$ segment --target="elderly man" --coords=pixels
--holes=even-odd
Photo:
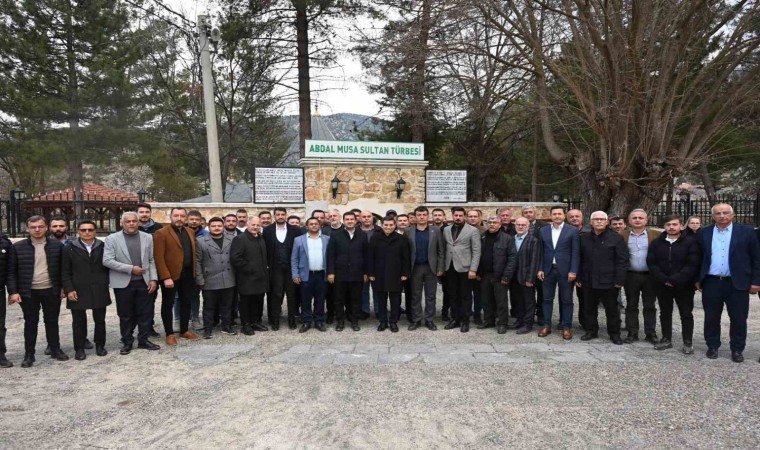
[[[333,231],[339,230],[343,228],[341,220],[342,215],[338,209],[331,209],[328,213],[327,218],[328,224],[324,225],[321,230],[321,234],[326,236],[330,236]]]
[[[598,319],[598,304],[602,303],[605,307],[608,334],[614,345],[622,345],[620,334],[620,327],[621,321],[616,299],[619,290],[625,281],[628,264],[628,250],[622,237],[608,228],[608,218],[606,213],[602,211],[596,211],[590,215],[593,232],[580,234],[581,265],[577,285],[582,288],[586,302],[585,317],[586,332],[581,338],[584,342],[598,337],[599,324]]]
[[[628,247],[630,258],[628,272],[625,283],[626,309],[626,328],[629,332],[624,342],[631,343],[639,340],[639,309],[640,299],[643,303],[644,326],[646,341],[654,345],[658,342],[656,332],[656,297],[646,258],[649,247],[654,240],[660,237],[660,231],[646,227],[648,219],[646,212],[641,209],[634,209],[629,213],[628,220],[630,231],[620,232]]]
[[[449,291],[451,296],[451,305],[453,318],[444,328],[448,330],[460,327],[460,332],[469,332],[469,322],[472,309],[472,285],[476,279],[481,256],[481,243],[480,234],[476,228],[465,222],[465,210],[461,207],[452,207],[453,224],[443,230],[445,242],[445,252],[444,269]]]
[[[518,217],[515,222],[516,233],[514,239],[517,256],[516,274],[513,281],[510,285],[510,296],[512,300],[512,307],[517,310],[516,334],[525,334],[532,331],[533,319],[535,312],[535,287],[536,275],[541,265],[542,253],[542,244],[535,234],[529,232],[529,220],[524,217]]]
[[[134,340],[133,334],[136,323],[138,331],[138,348],[149,350],[157,350],[161,347],[149,341],[154,308],[151,296],[158,288],[158,276],[154,258],[153,236],[138,229],[138,212],[125,212],[121,218],[123,230],[106,237],[104,242],[103,265],[109,269],[109,283],[114,292],[117,311],[120,321],[121,344],[120,355],[126,355],[131,352]]]
[[[38,330],[40,309],[42,309],[47,341],[51,351],[51,357],[59,361],[65,361],[70,358],[61,350],[59,336],[59,320],[61,301],[61,270],[63,245],[57,239],[46,237],[47,222],[43,216],[35,215],[27,219],[26,223],[30,236],[15,243],[11,248],[8,264],[7,288],[9,295],[8,304],[20,303],[23,312],[25,355],[20,367],[29,369],[35,361],[35,352]]]
[[[705,315],[704,330],[705,340],[708,348],[706,356],[711,359],[718,358],[718,349],[721,345],[721,318],[724,305],[727,309],[730,321],[730,347],[732,360],[738,364],[744,361],[743,353],[746,343],[749,295],[760,292],[760,245],[754,231],[750,226],[733,223],[734,211],[730,204],[721,203],[713,206],[711,211],[715,226],[702,228],[696,236],[703,250],[703,257],[696,287],[702,291],[702,299]]]
[[[196,283],[203,291],[203,311],[204,339],[211,339],[215,313],[218,309],[221,320],[222,333],[232,335],[236,334],[231,325],[231,311],[235,287],[235,276],[230,260],[230,250],[234,237],[224,231],[224,220],[218,217],[213,217],[208,222],[209,234],[199,237],[196,243],[195,264]]]
[[[505,334],[507,330],[509,313],[508,302],[508,286],[514,277],[517,260],[517,252],[513,237],[501,231],[501,221],[499,217],[494,216],[487,218],[488,228],[481,238],[481,259],[478,272],[480,281],[484,319],[482,324],[476,328],[483,329],[498,326],[497,334]]]
[[[516,233],[516,229],[515,225],[512,220],[513,212],[510,208],[505,207],[498,210],[498,215],[500,219],[501,225],[500,231],[509,235],[514,236]]]
[[[534,233],[540,240],[539,231],[542,227],[549,225],[545,222],[536,218],[537,214],[537,211],[534,205],[530,204],[522,205],[521,212],[521,216],[526,218],[529,222],[529,232]],[[544,321],[543,306],[543,281],[537,277],[535,282],[536,300],[535,310],[536,316],[536,321],[539,325],[543,325]]]
[[[262,323],[264,294],[269,291],[269,271],[266,245],[261,234],[261,220],[254,216],[248,218],[246,231],[234,238],[230,248],[230,262],[235,271],[235,276],[237,291],[240,296],[239,300],[241,324],[241,333],[245,335],[254,335],[256,331],[265,331],[269,330]]]

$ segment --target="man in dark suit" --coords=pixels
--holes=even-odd
[[[628,250],[622,237],[608,228],[608,215],[602,211],[595,211],[591,215],[592,232],[585,232],[580,235],[581,263],[577,286],[583,288],[583,296],[587,303],[584,312],[586,317],[584,321],[586,332],[580,339],[586,341],[598,337],[598,306],[601,302],[605,308],[607,323],[607,330],[611,341],[616,345],[624,344],[620,336],[621,321],[619,308],[617,306],[617,295],[625,280],[628,267]]]
[[[521,215],[527,219],[529,223],[529,232],[533,234],[540,239],[540,235],[539,230],[549,224],[537,218],[537,211],[534,205],[526,204],[521,209]],[[544,322],[543,307],[543,283],[541,279],[536,278],[535,283],[535,292],[536,296],[535,307],[536,323],[542,326]]]
[[[261,235],[261,220],[255,216],[250,216],[247,220],[246,231],[234,238],[230,248],[230,262],[235,271],[235,280],[240,299],[241,334],[252,335],[257,331],[265,331],[269,330],[262,324],[264,294],[269,291],[269,273],[266,245]]]
[[[291,268],[290,264],[294,239],[301,234],[300,228],[286,223],[287,211],[284,207],[274,207],[274,223],[264,228],[262,233],[267,249],[270,279],[270,291],[267,295],[267,313],[270,325],[274,331],[278,331],[282,307],[283,297],[287,295],[288,324],[290,330],[295,330],[299,306],[296,288],[291,276]]]
[[[542,260],[542,243],[533,233],[529,232],[529,221],[524,217],[518,217],[515,222],[516,233],[514,239],[517,252],[517,263],[515,280],[510,285],[510,296],[512,300],[512,307],[517,310],[516,334],[525,334],[532,331],[533,321],[535,310],[535,282]]]
[[[570,225],[565,223],[565,211],[563,206],[553,206],[550,211],[552,222],[551,226],[542,227],[539,231],[540,238],[543,244],[542,266],[538,273],[538,279],[543,282],[543,309],[544,323],[538,335],[544,337],[551,333],[551,321],[555,291],[559,286],[559,298],[561,313],[561,326],[563,330],[563,338],[567,340],[572,339],[572,328],[573,306],[572,289],[580,264],[580,235],[577,229]]]
[[[340,332],[344,329],[346,315],[351,323],[352,330],[360,331],[359,322],[361,315],[361,308],[363,284],[367,279],[366,262],[368,255],[369,242],[361,229],[357,227],[357,220],[355,214],[349,211],[343,214],[343,221],[344,227],[331,233],[327,251],[327,280],[329,284],[333,285],[334,303],[331,309],[334,311],[336,323],[335,330]]]
[[[394,333],[400,331],[397,324],[400,314],[401,292],[403,288],[403,283],[409,276],[411,266],[409,245],[405,238],[396,232],[396,224],[393,218],[386,216],[382,223],[382,232],[376,234],[370,242],[367,269],[368,278],[373,284],[374,289],[380,304],[378,319],[379,323],[377,331],[383,331],[388,328]],[[390,299],[390,316],[387,311],[387,303]]]
[[[733,361],[739,363],[744,360],[743,353],[746,344],[747,320],[749,305],[749,295],[760,292],[760,244],[753,230],[750,226],[733,223],[734,213],[733,208],[727,204],[717,204],[712,207],[712,216],[715,223],[714,227],[705,227],[698,233],[697,237],[703,251],[702,263],[696,287],[702,291],[702,298],[705,315],[704,332],[708,349],[706,356],[711,359],[717,359],[720,345],[721,319],[724,304],[730,319],[730,347]]]
[[[424,287],[425,299],[424,318],[426,327],[432,331],[438,329],[433,322],[436,306],[436,293],[438,276],[443,276],[444,250],[443,235],[437,227],[428,225],[428,209],[423,206],[418,206],[413,213],[417,223],[405,231],[405,235],[410,245],[412,284],[413,297],[411,306],[412,322],[408,328],[411,332],[421,326],[423,317],[422,298]]]
[[[487,219],[488,227],[481,237],[482,242],[481,249],[481,259],[478,272],[480,283],[481,300],[484,312],[484,321],[476,328],[483,329],[498,326],[497,334],[505,334],[507,330],[509,313],[508,302],[508,287],[514,277],[517,259],[517,253],[513,237],[500,231],[501,227],[501,221],[499,217],[493,216]]]

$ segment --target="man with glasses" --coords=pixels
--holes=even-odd
[[[581,265],[576,285],[583,289],[583,294],[586,304],[584,312],[586,333],[580,339],[586,341],[597,338],[599,329],[598,316],[598,306],[601,302],[605,307],[608,334],[614,345],[623,345],[620,335],[621,318],[616,299],[619,290],[625,282],[628,265],[628,251],[623,238],[608,227],[608,215],[602,211],[595,211],[591,216],[592,232],[580,234]]]
[[[654,345],[658,342],[656,331],[656,298],[646,259],[649,247],[654,240],[660,237],[662,232],[646,227],[648,219],[646,212],[641,209],[635,209],[629,213],[628,220],[630,231],[624,231],[620,233],[627,244],[630,258],[628,271],[625,282],[626,310],[626,327],[628,333],[624,343],[631,343],[639,340],[639,308],[640,298],[643,303],[644,326],[646,341]]]
[[[510,284],[510,296],[512,300],[512,307],[517,310],[516,334],[525,334],[532,331],[535,308],[535,287],[536,275],[541,265],[542,251],[541,243],[534,233],[529,232],[530,222],[524,217],[520,217],[515,220],[515,229],[516,233],[514,237],[517,259],[515,282]]]
[[[35,361],[35,352],[38,330],[40,309],[42,309],[47,341],[50,347],[51,357],[59,361],[65,361],[70,358],[60,349],[59,330],[59,318],[61,302],[61,265],[63,245],[56,239],[45,236],[48,230],[47,223],[44,217],[37,215],[29,217],[26,223],[30,237],[17,242],[13,245],[10,253],[7,286],[9,297],[8,304],[21,303],[24,319],[25,356],[20,367],[29,368]]]
[[[481,258],[478,271],[482,304],[484,313],[483,323],[476,328],[483,329],[498,326],[497,334],[505,334],[507,330],[509,313],[508,302],[508,287],[514,276],[516,266],[517,254],[513,237],[500,231],[501,227],[501,219],[497,216],[487,218],[488,227],[481,237]]]
[[[103,265],[104,244],[95,235],[96,227],[94,222],[86,220],[79,223],[78,230],[78,237],[69,241],[64,247],[62,261],[62,281],[64,292],[67,297],[67,308],[71,310],[74,347],[76,360],[82,360],[86,359],[87,310],[91,310],[92,318],[95,326],[94,339],[97,356],[104,356],[108,353],[105,348],[106,336],[105,319],[107,306],[111,304],[109,289],[109,269]]]
[[[725,304],[730,320],[730,347],[732,360],[738,364],[744,361],[743,353],[746,343],[749,295],[760,292],[760,245],[754,231],[750,226],[733,223],[734,215],[733,209],[729,204],[721,203],[713,206],[711,211],[715,226],[702,228],[696,236],[703,250],[702,263],[696,286],[702,293],[702,301],[705,314],[704,333],[708,349],[706,355],[710,359],[717,359],[720,345],[722,311]]]

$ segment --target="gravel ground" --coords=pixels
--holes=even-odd
[[[180,341],[180,346],[153,352],[134,350],[129,356],[118,355],[118,323],[114,306],[108,307],[108,356],[98,358],[91,350],[86,361],[73,361],[69,311],[62,310],[61,340],[72,360],[58,363],[42,355],[45,344],[41,325],[36,364],[32,369],[20,369],[23,344],[21,311],[16,305],[8,309],[8,356],[16,367],[0,371],[0,448],[437,448],[644,448],[760,448],[760,363],[760,303],[754,296],[750,308],[749,337],[744,364],[731,363],[728,348],[728,320],[724,313],[724,342],[718,361],[704,359],[702,307],[696,306],[695,355],[681,355],[677,311],[674,327],[675,349],[657,353],[645,342],[621,347],[610,345],[605,336],[589,343],[579,341],[580,330],[569,344],[556,332],[544,339],[530,335],[497,335],[494,330],[446,331],[425,330],[376,333],[374,320],[362,322],[362,331],[296,333],[287,329],[248,337],[216,334],[213,339],[196,342]]]

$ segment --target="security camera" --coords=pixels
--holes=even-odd
[[[210,40],[215,43],[219,42],[221,39],[221,33],[219,29],[215,27],[211,29],[210,36]]]

